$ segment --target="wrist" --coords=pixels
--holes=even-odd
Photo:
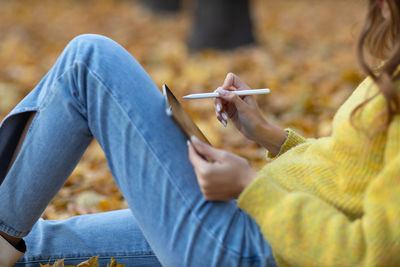
[[[259,130],[257,136],[257,140],[254,140],[258,143],[264,147],[273,155],[277,155],[281,149],[282,146],[287,138],[288,134],[286,131],[275,125],[274,125],[267,122],[259,126]]]
[[[251,183],[257,176],[257,172],[256,172],[251,168],[250,167],[248,174],[244,180],[242,182],[241,189],[237,197],[242,193],[247,186],[251,184]]]

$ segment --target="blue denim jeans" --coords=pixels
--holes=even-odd
[[[254,220],[237,207],[236,201],[224,202],[207,202],[200,192],[192,166],[189,160],[185,136],[166,114],[164,98],[149,76],[128,52],[112,40],[98,35],[82,35],[71,41],[53,67],[33,91],[22,100],[4,120],[0,127],[0,158],[8,158],[13,151],[13,137],[25,120],[21,119],[28,112],[36,112],[18,156],[5,177],[0,187],[0,230],[10,235],[25,238],[28,251],[16,266],[32,266],[63,258],[67,264],[75,264],[95,255],[99,255],[103,265],[113,256],[120,263],[130,266],[240,266],[276,266],[271,250]],[[112,174],[131,209],[91,215],[77,216],[68,220],[52,221],[38,220],[45,208],[69,176],[93,138],[97,139],[105,153]]]

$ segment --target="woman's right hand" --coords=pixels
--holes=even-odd
[[[239,96],[231,92],[237,90],[251,90],[239,77],[232,73],[228,73],[223,85],[215,91],[221,96],[215,99],[215,104],[217,119],[225,126],[226,126],[228,118],[232,121],[236,128],[247,138],[256,142],[268,149],[273,154],[278,154],[281,146],[284,142],[286,140],[287,134],[284,130],[268,122],[261,113],[253,96]]]

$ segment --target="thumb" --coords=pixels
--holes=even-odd
[[[250,89],[236,74],[232,73],[228,73],[222,87],[223,89],[227,90],[232,86],[238,89],[239,90],[246,90]]]
[[[212,160],[220,161],[222,154],[223,151],[222,151],[211,146],[207,144],[200,141],[196,136],[192,136],[191,139],[191,141],[196,151],[200,154]]]

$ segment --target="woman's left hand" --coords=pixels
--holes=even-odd
[[[205,198],[210,201],[226,201],[236,199],[248,184],[256,177],[256,173],[250,166],[247,160],[232,153],[214,148],[211,146],[202,142],[193,136],[190,143],[188,141],[189,153],[189,158],[194,168],[200,188]],[[212,163],[204,159],[204,157],[213,161]]]

